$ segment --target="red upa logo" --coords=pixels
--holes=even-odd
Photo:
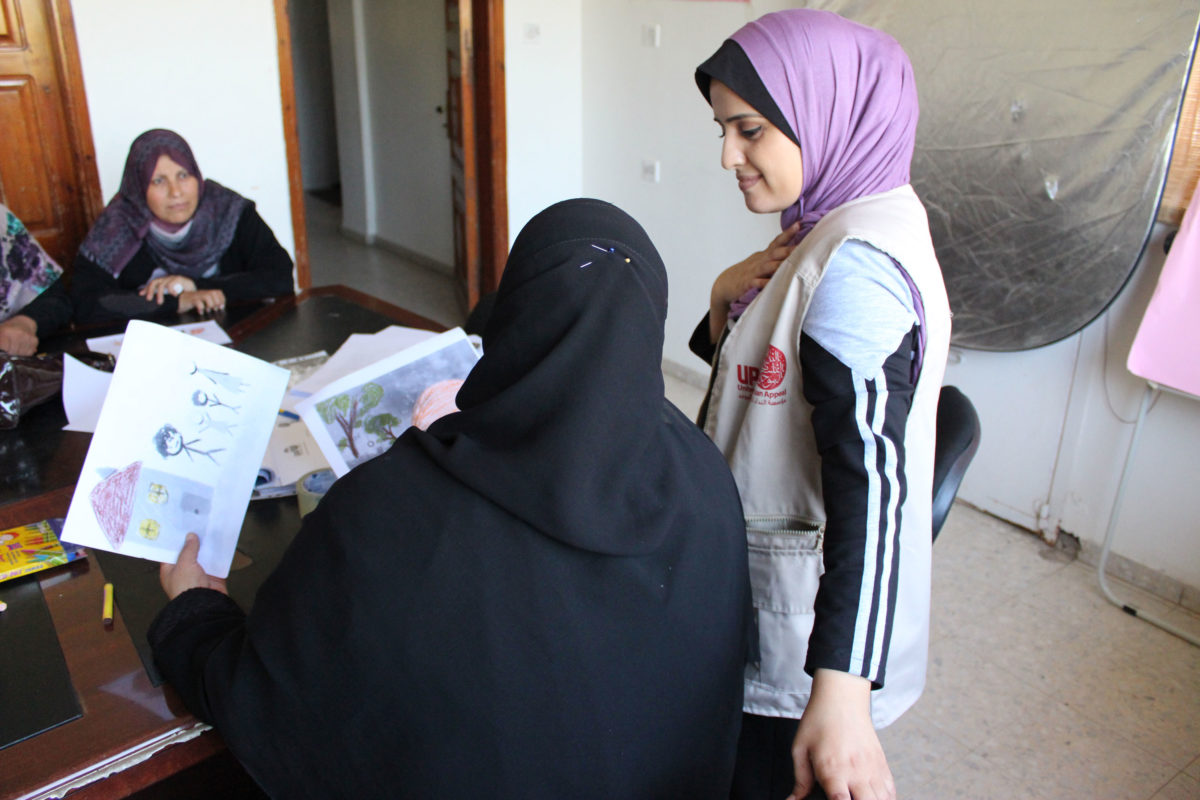
[[[786,357],[782,351],[773,346],[769,345],[761,367],[742,365],[737,365],[737,375],[739,383],[746,387],[754,385],[767,392],[777,387],[783,382],[787,367]]]
[[[773,390],[782,383],[786,373],[787,365],[786,358],[783,352],[777,348],[769,345],[757,378],[757,386],[765,391]]]

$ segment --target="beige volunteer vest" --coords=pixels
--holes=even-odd
[[[745,513],[755,607],[757,611],[762,661],[747,668],[744,710],[760,715],[799,717],[808,702],[812,680],[803,670],[821,564],[824,519],[819,460],[811,426],[811,407],[804,401],[798,356],[801,330],[811,299],[835,250],[849,238],[868,243],[899,261],[919,290],[924,309],[926,350],[905,436],[907,496],[901,512],[900,576],[884,686],[872,693],[872,717],[877,728],[889,724],[918,699],[924,684],[928,644],[930,572],[932,470],[937,402],[949,343],[950,317],[942,276],[932,247],[925,210],[910,185],[848,203],[827,214],[801,242],[724,338],[714,365],[704,429],[726,456],[740,491]]]

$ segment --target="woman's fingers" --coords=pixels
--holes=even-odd
[[[179,296],[179,306],[178,310],[181,314],[193,309],[202,314],[221,310],[225,307],[226,301],[224,293],[217,289],[186,291]]]

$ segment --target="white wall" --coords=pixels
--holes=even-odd
[[[581,0],[505,0],[505,37],[508,224],[510,244],[531,217],[551,203],[583,195],[582,177],[585,160],[582,142],[582,108],[581,51],[583,44]]]
[[[130,142],[144,130],[160,127],[175,130],[188,140],[203,174],[256,201],[259,212],[287,251],[294,252],[273,3],[220,0],[182,4],[145,0],[72,0],[73,11],[102,191],[106,200],[117,192]]]
[[[711,283],[720,271],[766,245],[779,231],[778,216],[749,213],[732,175],[721,168],[718,130],[709,107],[694,83],[694,68],[714,52],[728,35],[746,22],[779,7],[780,3],[679,2],[664,0],[617,5],[601,0],[585,0],[583,18],[583,192],[618,204],[642,223],[660,251],[669,272],[670,298],[664,357],[697,372],[707,369],[686,347],[691,333],[707,309]],[[659,162],[660,183],[643,178],[643,164]],[[659,47],[653,46],[651,28],[659,25]]]
[[[370,85],[370,120],[375,174],[376,210],[375,238],[396,246],[450,272],[454,260],[450,170],[450,149],[444,109],[448,84],[444,0],[370,0],[365,5],[367,72]]]
[[[339,181],[330,38],[326,0],[290,0],[289,13],[297,122],[299,133],[303,186],[305,190],[324,189],[337,185]]]
[[[731,176],[721,170],[716,126],[692,79],[694,68],[743,22],[794,3],[757,1],[748,3],[612,0],[517,0],[506,5],[506,37],[508,77],[510,230],[513,236],[533,213],[555,200],[581,193],[612,201],[633,214],[648,230],[667,264],[671,294],[665,357],[702,380],[706,367],[686,350],[687,339],[706,306],[711,281],[720,270],[766,244],[778,229],[777,219],[747,213]],[[1058,528],[1078,536],[1093,555],[1103,540],[1132,425],[1143,385],[1123,368],[1130,343],[1162,263],[1161,228],[1130,285],[1099,321],[1061,343],[1022,353],[955,352],[945,380],[963,387],[981,412],[984,441],[959,494],[965,500],[1052,538]],[[1116,535],[1115,553],[1178,582],[1200,588],[1200,549],[1200,402],[1164,395],[1148,416]],[[660,183],[643,180],[642,164],[659,161]],[[660,46],[652,47],[645,26],[660,26]],[[577,13],[562,29],[545,21]],[[529,37],[530,24],[540,24],[541,37]],[[581,120],[576,137],[576,97]]]
[[[337,136],[342,189],[344,231],[367,242],[385,245],[449,274],[453,263],[453,215],[450,192],[450,147],[444,123],[447,85],[446,40],[443,0],[328,0]]]
[[[342,230],[359,239],[372,241],[375,229],[375,194],[369,118],[369,88],[366,65],[366,43],[364,0],[328,0],[328,13],[336,120],[337,146],[342,198]]]
[[[1079,537],[1092,559],[1105,538],[1117,487],[1146,383],[1124,368],[1129,349],[1164,262],[1163,241],[1168,228],[1158,225],[1129,285],[1104,314],[1081,332],[1061,342],[1038,350],[1015,353],[960,352],[961,362],[948,367],[946,382],[959,384],[980,409],[983,432],[981,447],[959,494],[976,505],[1032,528],[1041,528],[1050,539],[1060,529]],[[1147,569],[1193,587],[1200,587],[1200,491],[1200,402],[1164,393],[1147,415],[1114,536],[1113,552]],[[1161,589],[1152,575],[1135,569],[1133,577]]]
[[[1159,225],[1132,281],[1102,319],[1084,331],[1073,391],[1082,398],[1078,408],[1069,409],[1068,439],[1064,443],[1051,504],[1064,529],[1094,543],[1102,542],[1124,459],[1146,383],[1124,368],[1131,344],[1164,263],[1163,240],[1168,229]],[[1115,551],[1140,564],[1174,577],[1193,587],[1200,587],[1200,464],[1200,400],[1163,393],[1146,416],[1115,533]]]

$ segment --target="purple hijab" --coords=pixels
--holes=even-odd
[[[820,10],[794,9],[767,14],[737,30],[696,72],[696,82],[708,100],[711,79],[722,81],[797,143],[802,153],[803,185],[800,197],[781,214],[781,229],[799,220],[801,225],[791,244],[799,242],[827,212],[853,200],[908,184],[918,116],[918,103],[911,62],[896,40],[885,33]],[[759,290],[753,289],[731,304],[730,319],[737,319]]]
[[[163,129],[152,129],[138,136],[131,145],[119,190],[98,218],[81,245],[79,253],[116,277],[144,244],[149,248],[157,264],[170,274],[199,277],[217,264],[232,242],[241,215],[249,200],[212,180],[204,180],[187,142],[175,132]],[[182,228],[158,220],[147,205],[146,194],[158,160],[164,154],[193,174],[200,182],[197,209],[189,221],[190,227],[182,240],[171,245],[151,234],[151,225],[156,223],[161,230],[172,233]]]
[[[909,182],[918,116],[918,100],[910,61],[898,42],[887,34],[826,11],[795,9],[768,14],[746,25],[729,37],[744,50],[754,69],[799,140],[804,168],[803,190],[795,205],[782,212],[781,225],[784,229],[799,218],[802,237],[830,210],[858,198],[894,189]]]

